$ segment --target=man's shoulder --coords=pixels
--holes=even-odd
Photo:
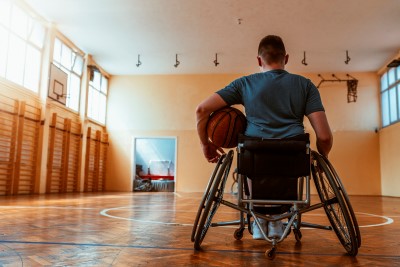
[[[273,70],[271,71],[255,73],[243,76],[235,80],[234,83],[239,83],[241,84],[249,82],[256,82],[265,80],[274,79],[278,76],[282,77],[281,78],[294,81],[295,80],[299,81],[304,84],[312,83],[310,82],[312,81],[308,78],[299,74],[293,73],[291,73],[285,70]]]

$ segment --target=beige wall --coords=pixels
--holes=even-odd
[[[330,155],[330,160],[334,165],[345,186],[349,194],[360,195],[381,195],[381,180],[379,158],[380,158],[379,143],[379,134],[375,132],[379,127],[379,103],[378,76],[374,73],[352,73],[352,75],[359,80],[357,102],[353,103],[347,103],[347,88],[345,83],[323,83],[319,89],[323,100],[327,115],[334,137],[334,145]],[[318,84],[320,80],[317,76],[311,75],[305,75],[312,79],[315,84]],[[335,74],[340,78],[345,79],[345,74]],[[329,75],[323,75],[326,79],[330,78]]]
[[[385,128],[380,131],[380,156],[381,154],[380,162],[381,166],[382,186],[382,195],[393,196],[400,197],[400,143],[400,124],[399,123]]]
[[[163,75],[155,76],[121,76],[111,77],[108,104],[107,129],[109,134],[110,146],[107,170],[108,181],[107,190],[128,191],[132,189],[132,166],[133,162],[132,143],[133,137],[149,137],[170,136],[177,137],[176,191],[203,191],[213,166],[205,161],[200,150],[195,128],[195,107],[200,101],[218,88],[222,87],[239,75]]]
[[[107,127],[110,137],[110,149],[107,168],[108,174],[107,190],[118,191],[132,191],[132,143],[133,137],[176,136],[178,141],[177,162],[177,183],[176,190],[182,192],[203,192],[214,165],[207,163],[202,155],[196,133],[194,111],[198,103],[203,99],[241,75],[219,75],[160,75],[138,76],[116,76],[111,78],[108,105]],[[375,131],[379,124],[379,110],[378,79],[376,73],[354,73],[353,76],[359,79],[357,103],[347,103],[347,88],[345,83],[326,83],[321,86],[320,90],[334,134],[335,144],[330,158],[338,171],[350,194],[365,195],[381,195],[381,188],[379,158],[379,138]],[[315,74],[305,75],[318,84],[320,78]],[[340,77],[346,78],[345,74],[336,74]],[[310,131],[310,127],[307,121],[306,128]]]

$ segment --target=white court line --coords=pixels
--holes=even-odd
[[[116,207],[118,208],[115,208],[105,209],[100,212],[100,214],[106,217],[108,217],[121,220],[135,221],[140,222],[154,224],[170,225],[175,226],[188,226],[192,227],[193,225],[193,224],[175,223],[162,222],[158,221],[153,221],[141,220],[130,218],[126,218],[117,216],[109,215],[107,212],[111,210],[119,210],[120,208]],[[127,207],[122,207],[125,208]]]
[[[64,207],[56,206],[0,206],[0,210],[3,209],[12,209],[16,208],[27,209],[67,209],[72,210],[70,209],[85,210],[94,210],[97,208],[90,208],[74,207],[68,206]]]
[[[115,216],[108,214],[109,211],[114,210],[131,209],[137,207],[143,208],[143,206],[128,206],[124,207],[119,207],[100,210],[100,214],[103,216],[116,219],[134,221],[146,223],[159,224],[178,226],[193,226],[193,224],[177,223],[172,223],[157,221],[143,220],[132,218],[126,218],[118,216]],[[19,209],[17,208],[26,209],[56,209],[79,210],[94,210],[98,208],[67,207],[50,206],[0,206],[0,209]],[[389,217],[388,216],[359,212],[355,212],[356,214],[366,216],[382,218],[386,221],[385,222],[376,224],[364,225],[359,225],[360,228],[374,227],[388,225],[393,223],[395,221],[390,217],[399,217],[397,215]],[[164,209],[158,212],[167,212],[194,213],[194,211],[188,211],[166,210]],[[324,216],[324,214],[303,214],[303,216]],[[157,207],[164,207],[167,205],[150,205],[152,208]],[[236,213],[239,211],[234,211],[230,212],[221,212],[219,213],[230,214]],[[148,212],[148,210],[134,210],[137,212]]]
[[[359,226],[360,228],[362,227],[367,228],[365,227],[370,227],[381,226],[391,224],[395,221],[393,219],[386,216],[376,215],[375,214],[363,213],[357,212],[358,214],[362,214],[374,217],[378,217],[386,219],[386,222],[378,224],[369,225]]]
[[[119,210],[123,209],[132,208],[133,207],[118,207],[114,208],[111,208],[102,210],[100,213],[103,216],[116,219],[132,221],[140,222],[145,223],[160,224],[176,226],[193,226],[193,224],[176,223],[172,223],[157,221],[144,220],[132,218],[127,218],[118,216],[114,216],[107,213],[110,211],[115,210]],[[368,216],[376,217],[385,219],[386,221],[382,223],[366,225],[359,225],[359,228],[374,227],[388,225],[393,223],[395,221],[391,218],[386,216],[359,212],[354,212],[361,215]],[[303,216],[307,215],[308,216],[324,216],[324,214],[303,214]],[[158,212],[178,212],[175,210],[162,210]],[[148,210],[134,210],[137,212],[148,212]],[[194,211],[177,211],[180,212],[190,212],[194,213]],[[312,228],[301,228],[304,229],[314,229]],[[166,206],[164,205],[158,205],[161,206]],[[238,213],[236,212],[230,212],[233,213]],[[229,213],[227,212],[222,212],[225,213]]]
[[[173,194],[180,198],[182,198],[182,196],[178,193],[174,192]]]

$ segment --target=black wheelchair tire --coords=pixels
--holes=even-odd
[[[214,184],[215,178],[222,164],[224,159],[226,156],[226,154],[223,154],[219,159],[211,175],[200,203],[198,209],[192,229],[191,240],[193,243],[195,240],[195,236],[197,231],[198,225],[199,220],[203,212],[205,207],[205,203],[209,196],[210,192],[211,189]]]
[[[361,236],[359,228],[358,222],[351,204],[350,200],[341,180],[339,176],[334,168],[327,158],[321,155],[321,156],[329,168],[332,173],[334,180],[335,181],[337,186],[340,190],[339,191],[343,198],[348,210],[350,216],[354,227],[358,245],[359,249],[361,245]]]
[[[209,190],[205,193],[204,198],[204,204],[199,208],[198,215],[198,224],[194,226],[194,230],[194,246],[195,250],[201,250],[201,244],[204,239],[209,228],[211,224],[212,219],[216,212],[220,204],[222,199],[227,178],[228,177],[233,157],[233,149],[226,154],[222,160],[221,166],[216,166],[217,170],[215,173],[215,178],[213,178]]]
[[[356,256],[358,252],[358,240],[354,224],[347,204],[343,192],[336,182],[334,175],[324,159],[321,155],[313,151],[313,158],[316,164],[311,165],[313,176],[317,191],[322,203],[324,203],[324,208],[331,225],[339,240],[349,255]]]

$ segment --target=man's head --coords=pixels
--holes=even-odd
[[[261,40],[259,44],[258,51],[258,55],[259,65],[261,66],[265,64],[271,66],[282,65],[282,68],[287,62],[288,56],[287,56],[284,44],[282,40],[279,36],[272,35],[268,35]]]

